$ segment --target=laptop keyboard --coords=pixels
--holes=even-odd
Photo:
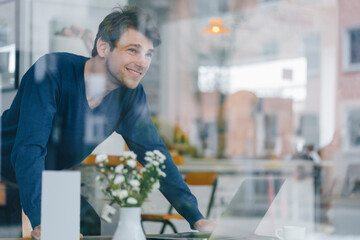
[[[194,232],[180,232],[182,233],[170,234],[161,234],[147,235],[147,239],[150,240],[170,240],[174,239],[191,240],[209,240],[210,238],[210,234],[208,233]],[[252,235],[254,236],[244,237],[214,237],[210,239],[212,240],[277,240],[279,239],[275,237],[263,236]]]

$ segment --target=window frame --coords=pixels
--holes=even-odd
[[[19,26],[19,2],[16,0],[7,0],[9,1],[0,2],[0,6],[8,4],[13,4],[14,10],[11,15],[11,17],[5,20],[9,23],[13,22],[14,31],[9,34],[13,34],[13,41],[7,43],[6,45],[0,46],[1,49],[0,52],[5,54],[9,54],[8,59],[9,62],[8,65],[12,63],[14,66],[13,72],[6,73],[13,76],[14,82],[12,83],[7,83],[0,77],[1,84],[0,85],[0,91],[3,92],[12,91],[17,89],[19,85],[19,33],[20,35]]]
[[[342,137],[343,146],[343,150],[346,152],[352,152],[359,153],[360,151],[360,145],[356,145],[352,144],[351,139],[351,133],[350,133],[352,129],[350,125],[349,124],[349,117],[350,119],[352,113],[360,111],[359,105],[360,103],[359,101],[354,101],[356,102],[349,103],[344,106],[342,111],[343,113],[343,124],[342,129],[345,129],[344,134]]]

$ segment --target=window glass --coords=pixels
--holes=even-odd
[[[0,88],[4,90],[14,89],[15,85],[15,48],[16,50],[15,43],[16,42],[15,35],[16,30],[15,27],[15,1],[5,1],[0,3],[0,10],[1,14],[0,21]]]
[[[350,62],[354,64],[356,64],[360,63],[360,29],[353,29],[355,30],[351,30],[349,34],[350,34],[350,52],[351,50],[350,58]]]
[[[121,155],[128,149],[137,151],[150,142],[161,138],[156,147],[162,146],[174,159],[185,158],[185,165],[177,166],[182,175],[192,171],[215,171],[220,175],[210,219],[218,220],[229,204],[236,189],[245,178],[262,177],[266,178],[283,177],[287,181],[274,203],[275,208],[268,213],[257,233],[274,237],[276,229],[285,225],[303,226],[314,239],[329,239],[331,235],[360,235],[356,220],[360,218],[360,175],[353,169],[358,169],[360,162],[360,20],[358,0],[214,0],[115,0],[107,1],[95,0],[65,1],[49,0],[15,1],[0,1],[0,75],[1,89],[12,89],[1,93],[1,105],[3,112],[10,107],[19,91],[14,89],[14,72],[18,69],[21,78],[35,62],[40,61],[40,67],[33,70],[32,75],[44,78],[43,68],[56,72],[59,62],[47,54],[65,52],[91,59],[94,44],[100,21],[117,6],[134,5],[146,10],[159,28],[162,42],[156,47],[146,74],[141,68],[131,69],[131,73],[143,76],[141,82],[145,95],[125,101],[120,94],[113,96],[111,90],[97,102],[91,101],[91,97],[106,89],[105,83],[114,68],[120,68],[124,58],[113,58],[107,61],[99,56],[98,61],[105,63],[106,75],[88,77],[80,71],[81,84],[71,87],[69,91],[82,89],[86,81],[94,81],[94,85],[79,94],[56,95],[62,105],[70,95],[76,100],[83,99],[85,103],[68,100],[68,106],[81,106],[64,117],[58,116],[59,112],[68,108],[54,109],[48,106],[53,97],[31,113],[29,119],[36,119],[39,110],[46,109],[57,118],[37,127],[51,126],[41,153],[58,154],[63,158],[61,168],[82,171],[82,194],[93,206],[95,213],[100,216],[107,202],[101,189],[103,183],[96,180],[99,172],[96,166],[87,163],[98,154]],[[17,184],[2,177],[0,185],[0,208],[8,206],[10,197],[17,196]],[[168,202],[160,193],[156,191],[143,206],[143,211],[155,213]],[[0,211],[0,237],[17,237],[20,227],[18,220],[9,231]],[[119,215],[115,214],[112,223],[102,220],[101,235],[114,235]],[[115,107],[124,103],[136,103],[139,99],[147,101],[148,107],[120,109]],[[262,187],[262,198],[272,198],[275,192],[271,180],[266,187]],[[76,126],[69,119],[80,112],[85,120]],[[61,149],[56,148],[63,138],[80,132],[81,136],[64,142]],[[51,91],[31,92],[32,97],[40,99]],[[125,66],[126,70],[146,62],[145,58]],[[179,223],[178,231],[190,231],[188,223]],[[153,121],[143,125],[138,122],[140,115]],[[11,169],[11,148],[9,148],[6,169]],[[109,52],[110,57],[123,52],[116,47]],[[22,106],[10,116],[23,115]],[[149,233],[158,232],[154,225],[148,225]],[[71,163],[71,158],[81,159],[75,167]],[[14,133],[18,128],[16,122],[10,129]],[[107,103],[106,108],[95,108],[101,103]],[[90,146],[91,151],[83,151],[84,145]],[[26,126],[18,131],[34,130]],[[59,76],[70,69],[60,69]],[[133,140],[143,134],[144,138],[138,141]],[[135,55],[137,49],[126,49]],[[199,194],[199,204],[204,200]],[[41,120],[48,116],[42,113]],[[18,32],[18,43],[14,34]],[[15,69],[16,60],[20,68]],[[133,124],[121,126],[124,122]],[[20,206],[19,197],[15,203]]]

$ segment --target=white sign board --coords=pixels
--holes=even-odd
[[[70,171],[43,171],[42,180],[42,192],[41,215],[41,239],[44,240],[78,240],[80,231],[80,181],[81,177],[80,172]]]

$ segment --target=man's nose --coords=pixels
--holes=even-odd
[[[135,64],[136,62],[136,65],[140,66],[138,67],[147,68],[150,64],[150,60],[145,56],[140,56],[140,54],[137,58]]]

